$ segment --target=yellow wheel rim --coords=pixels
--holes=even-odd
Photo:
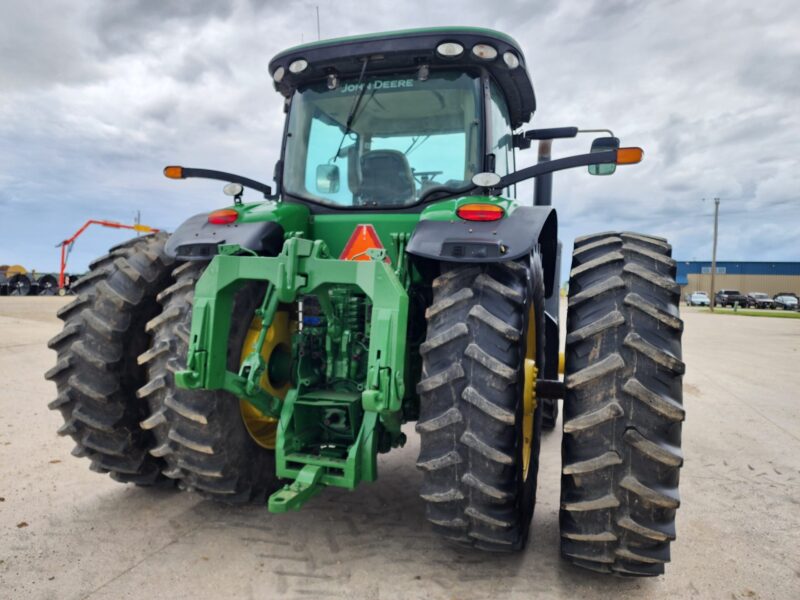
[[[247,401],[240,399],[240,411],[245,425],[250,435],[257,444],[268,449],[274,449],[276,441],[278,420],[263,414]],[[272,324],[268,330],[261,354],[268,366],[273,353],[279,348],[287,353],[291,353],[291,337],[293,324],[290,320],[288,311],[276,311]],[[255,317],[250,324],[240,353],[240,364],[255,348],[261,326],[261,317]],[[277,383],[270,381],[269,374],[269,368],[266,368],[260,382],[262,388],[270,394],[283,399],[290,388],[289,382]]]
[[[539,372],[536,365],[536,331],[535,310],[532,305],[529,312],[526,340],[526,350],[524,362],[524,379],[522,403],[523,407],[522,432],[523,439],[522,448],[522,458],[523,482],[527,479],[532,457],[532,450],[535,432],[534,427],[534,415],[537,404],[535,383]]]

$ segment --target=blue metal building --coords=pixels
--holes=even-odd
[[[800,294],[800,261],[717,261],[717,271],[715,279],[715,289],[735,289],[745,293],[757,291],[772,295],[785,291]],[[710,293],[711,261],[677,261],[677,280],[684,293],[699,290]]]

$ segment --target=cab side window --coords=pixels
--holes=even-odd
[[[495,172],[502,177],[515,170],[511,123],[507,106],[504,98],[494,81],[490,81],[490,142],[489,153],[495,154]],[[515,195],[514,187],[504,190],[504,195]]]
[[[311,195],[324,198],[326,201],[347,206],[352,205],[353,195],[348,186],[348,160],[337,157],[335,164],[331,155],[331,148],[336,148],[341,140],[343,132],[341,128],[333,124],[328,123],[319,118],[314,117],[311,122],[309,134],[304,186]],[[319,189],[316,182],[316,170],[318,165],[333,164],[339,166],[341,184],[336,192],[325,192]],[[354,143],[355,135],[349,133],[349,139],[345,139],[345,146]]]

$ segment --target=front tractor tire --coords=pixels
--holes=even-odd
[[[535,407],[536,366],[541,370],[544,353],[543,273],[537,254],[530,261],[477,265],[442,264],[443,273],[433,281],[433,300],[425,315],[428,323],[427,338],[420,349],[423,360],[423,375],[417,389],[421,397],[420,416],[416,428],[422,441],[417,466],[424,472],[421,493],[427,517],[438,534],[462,544],[492,551],[512,551],[524,548],[534,507],[541,426],[541,407]]]
[[[680,446],[683,419],[681,341],[683,325],[679,317],[679,288],[675,280],[676,265],[665,239],[630,233],[605,233],[576,239],[569,288],[566,348],[566,388],[562,448],[563,459],[560,522],[562,555],[577,565],[594,571],[633,576],[660,575],[670,558],[669,543],[675,538],[675,517],[679,502],[679,470],[683,461]]]
[[[146,325],[152,336],[151,347],[138,358],[140,363],[146,370],[148,378],[137,394],[149,406],[150,412],[140,426],[155,437],[156,444],[150,453],[165,462],[164,475],[177,481],[181,488],[197,491],[204,496],[232,504],[265,501],[266,495],[278,488],[275,466],[274,452],[259,445],[250,434],[244,422],[239,400],[228,392],[217,390],[188,390],[175,387],[174,372],[185,369],[191,328],[194,289],[208,262],[186,262],[173,272],[174,283],[157,296],[163,311]],[[229,340],[229,369],[238,372],[240,355],[254,311],[263,297],[263,286],[245,286],[236,296]]]
[[[90,458],[92,470],[108,474],[117,481],[149,486],[161,481],[162,460],[148,453],[155,443],[151,435],[140,429],[139,422],[147,416],[146,408],[136,397],[136,391],[145,381],[144,370],[137,365],[137,357],[149,345],[149,335],[145,330],[145,323],[159,312],[156,294],[169,285],[172,259],[163,252],[167,235],[161,233],[134,239],[112,248],[109,254],[93,262],[88,273],[71,288],[78,297],[57,312],[64,325],[63,330],[48,342],[48,346],[57,352],[57,364],[44,375],[57,385],[57,396],[48,407],[60,411],[65,421],[58,434],[71,436],[76,444],[72,455]]]

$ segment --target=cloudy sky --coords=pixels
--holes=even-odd
[[[661,234],[671,239],[677,259],[709,259],[714,195],[721,198],[719,259],[724,260],[800,260],[800,14],[795,0],[748,1],[522,0],[441,2],[326,0],[299,2],[264,0],[40,0],[1,0],[0,5],[0,263],[19,263],[44,272],[58,269],[56,245],[90,217],[131,222],[139,209],[144,223],[171,230],[190,214],[222,206],[226,201],[217,182],[165,180],[160,173],[165,164],[218,168],[269,181],[278,155],[283,115],[281,99],[272,89],[267,72],[268,59],[287,46],[316,39],[315,6],[320,6],[322,38],[422,26],[477,25],[503,30],[521,42],[533,79],[539,107],[531,123],[539,127],[570,125],[611,128],[627,144],[645,147],[645,160],[640,166],[620,168],[614,177],[598,178],[577,170],[556,175],[554,192],[567,251],[575,235],[621,228]],[[83,270],[91,259],[125,236],[123,232],[97,229],[79,240],[71,257],[71,270]],[[555,142],[555,154],[586,152],[590,139]],[[522,189],[522,202],[531,202],[529,187]],[[534,161],[533,149],[520,162]]]

